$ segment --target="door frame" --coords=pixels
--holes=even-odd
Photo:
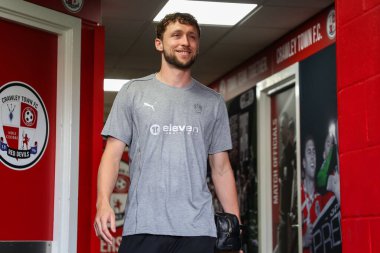
[[[271,95],[285,88],[294,84],[296,108],[296,134],[297,186],[298,224],[301,224],[301,211],[300,207],[301,201],[300,191],[301,187],[300,181],[301,177],[300,168],[300,117],[299,94],[299,64],[295,63],[289,67],[257,83],[256,91],[258,111],[257,115],[258,157],[258,205],[259,227],[259,252],[264,253],[269,252],[273,252],[272,219],[272,195],[271,168],[272,164],[271,153]],[[299,253],[302,253],[302,234],[301,227],[298,228],[298,237]]]
[[[81,28],[81,20],[77,18],[20,0],[0,0],[0,18],[57,35],[58,39],[57,72],[56,140],[55,171],[54,218],[53,231],[53,241],[47,243],[51,245],[50,251],[54,253],[65,252],[76,252],[77,248],[77,227],[78,203],[79,148],[80,84]]]

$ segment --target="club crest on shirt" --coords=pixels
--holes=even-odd
[[[197,113],[202,113],[202,105],[198,104],[194,104],[194,111]]]

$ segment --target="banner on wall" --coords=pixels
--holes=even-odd
[[[331,46],[300,63],[300,92],[301,126],[301,156],[302,174],[301,191],[302,231],[303,253],[342,253],[340,197],[340,185],[338,151],[337,120],[335,46]]]
[[[286,253],[298,253],[298,230],[296,225],[298,224],[297,193],[296,146],[296,126],[295,122],[296,118],[295,93],[294,86],[291,86],[286,89],[279,92],[271,96],[271,161],[272,167],[271,171],[272,191],[272,226],[273,252]]]
[[[326,47],[335,43],[336,31],[336,27],[335,10],[333,6],[327,8],[323,11],[277,41],[272,45],[251,58],[240,66],[209,85],[222,94],[227,100],[234,97],[243,91],[253,86],[258,82],[282,70],[283,69],[312,55]]]
[[[236,185],[238,193],[240,214],[242,222],[246,227],[242,235],[242,247],[245,253],[253,253],[258,252],[258,220],[257,197],[257,191],[256,142],[256,97],[254,89],[250,89],[231,100],[227,102],[227,106],[231,131],[232,149],[229,153],[229,157],[234,171],[236,181]],[[215,211],[222,211],[222,208],[216,196],[210,177],[208,177],[210,190],[213,195],[213,202]]]

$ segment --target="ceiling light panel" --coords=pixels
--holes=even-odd
[[[104,91],[109,91],[116,92],[120,90],[123,85],[129,81],[130,80],[118,79],[104,79]]]
[[[165,6],[161,10],[154,19],[153,22],[158,22],[166,15],[170,13],[179,12],[189,13],[193,15],[197,20],[199,24],[209,25],[232,26],[236,24],[246,16],[253,10],[258,6],[256,4],[238,3],[217,2],[201,1],[173,0],[169,0]]]

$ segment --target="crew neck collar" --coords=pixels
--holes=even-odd
[[[170,85],[159,80],[157,76],[158,73],[153,74],[154,76],[154,78],[158,83],[163,85],[169,88],[179,90],[187,90],[193,87],[195,83],[194,79],[192,77],[191,80],[189,83],[182,87],[178,87]]]

